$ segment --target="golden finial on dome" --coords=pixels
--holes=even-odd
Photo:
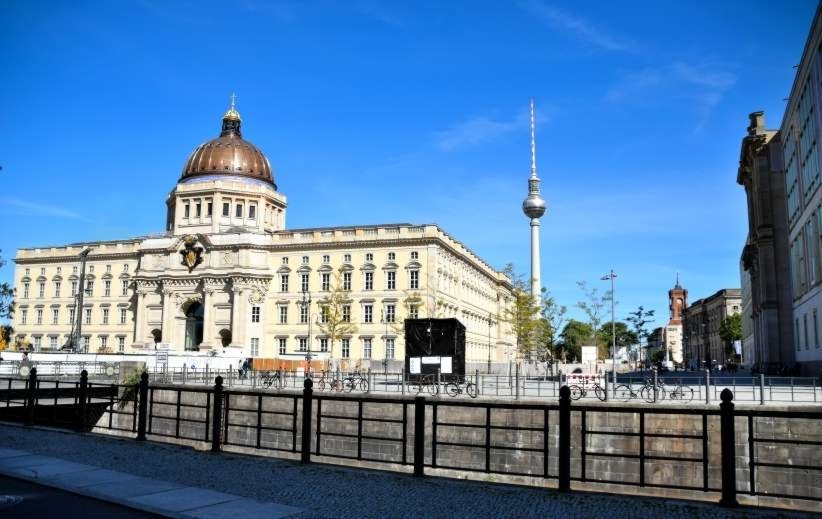
[[[233,92],[230,97],[231,99],[231,103],[230,107],[226,112],[223,117],[223,119],[231,119],[239,121],[241,120],[241,116],[235,107],[237,97]]]

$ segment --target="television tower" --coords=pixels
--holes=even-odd
[[[541,288],[540,275],[540,250],[539,235],[540,223],[539,219],[546,211],[546,202],[540,194],[540,180],[537,175],[535,144],[535,127],[534,102],[533,97],[530,101],[530,133],[531,163],[530,176],[528,182],[528,195],[521,206],[525,215],[530,218],[531,234],[531,294],[539,305]]]

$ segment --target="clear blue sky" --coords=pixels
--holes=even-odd
[[[656,309],[660,323],[667,320],[667,294],[678,270],[692,300],[739,283],[739,256],[747,230],[744,190],[735,183],[740,143],[751,111],[764,109],[770,127],[778,126],[816,6],[811,0],[722,2],[420,2],[186,1],[50,2],[6,0],[0,4],[0,89],[0,217],[4,221],[0,245],[6,259],[19,247],[130,237],[163,230],[166,196],[192,148],[217,134],[230,92],[238,92],[245,136],[269,155],[280,189],[289,199],[288,226],[298,227],[395,222],[437,223],[498,268],[511,261],[523,274],[528,270],[529,226],[520,209],[529,169],[527,110],[529,97],[536,98],[538,168],[549,209],[542,221],[542,281],[568,307],[580,299],[576,280],[607,288],[599,278],[612,267],[617,273],[618,319],[641,304]],[[0,280],[12,279],[11,264],[0,270]]]

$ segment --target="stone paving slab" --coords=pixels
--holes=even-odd
[[[240,500],[217,504],[203,508],[196,509],[185,512],[180,516],[184,518],[201,519],[215,519],[235,516],[244,519],[277,519],[286,517],[300,512],[302,510],[289,506],[271,503],[262,503],[248,499],[242,499]]]
[[[192,487],[184,487],[172,490],[129,498],[127,501],[146,506],[152,509],[175,512],[180,512],[241,499],[240,497],[211,490]]]
[[[169,482],[139,477],[137,478],[125,478],[121,480],[98,484],[93,486],[82,487],[82,490],[96,497],[115,499],[123,499],[181,488],[185,486]],[[118,474],[126,476],[123,472]]]
[[[20,467],[32,467],[52,463],[58,459],[50,457],[26,454],[28,455],[18,456],[8,458],[0,459],[0,470],[7,470]]]
[[[138,476],[133,475],[106,469],[99,469],[91,466],[92,470],[73,473],[56,475],[52,480],[69,488],[80,488],[95,485],[100,485],[108,483],[113,483],[138,479]]]
[[[29,476],[37,478],[52,476],[57,476],[92,470],[96,467],[83,464],[68,462],[61,460],[57,460],[44,464],[40,464],[29,466],[23,466],[8,468],[6,474],[11,475],[18,475]]]

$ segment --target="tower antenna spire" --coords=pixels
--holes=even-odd
[[[530,144],[531,158],[530,179],[537,179],[536,157],[535,134],[535,108],[533,96],[530,100]]]
[[[237,108],[236,107],[236,100],[238,96],[236,96],[236,94],[232,92],[231,97],[230,95],[231,103],[230,108],[233,109]]]

